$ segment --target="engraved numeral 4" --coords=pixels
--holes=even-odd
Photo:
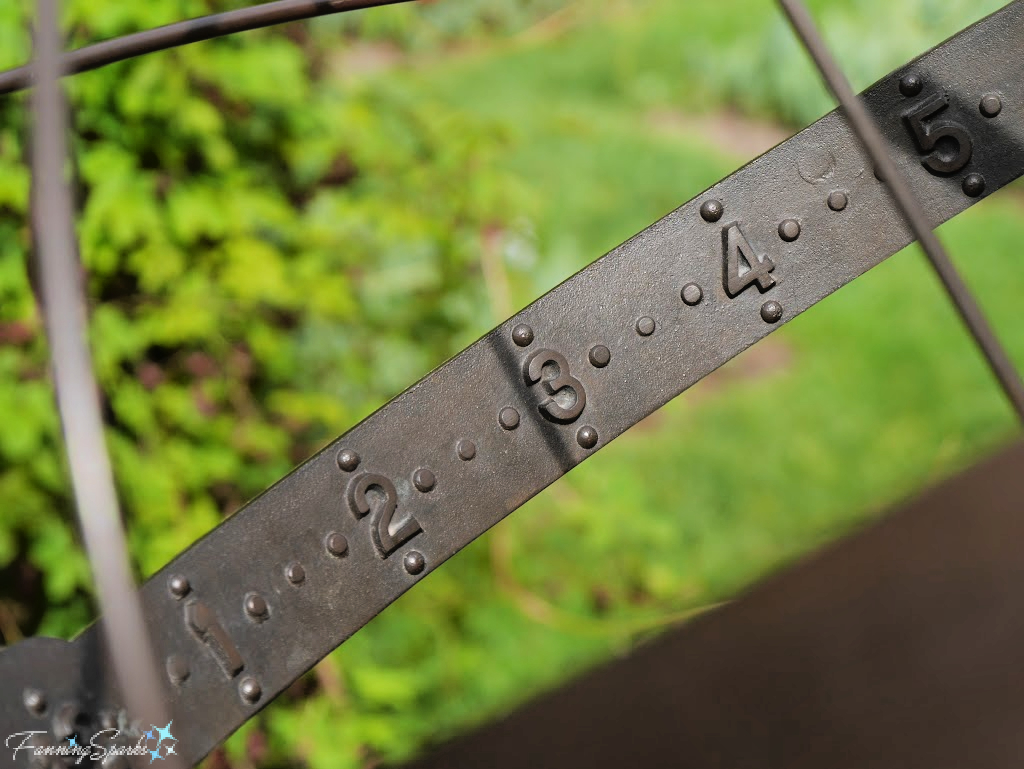
[[[757,255],[755,251],[741,230],[739,224],[730,224],[722,233],[725,256],[724,277],[724,286],[727,294],[733,299],[755,282],[760,291],[764,292],[776,285],[776,279],[769,274],[776,268],[774,262],[766,255]]]

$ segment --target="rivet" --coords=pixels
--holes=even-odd
[[[305,571],[301,564],[296,562],[288,565],[285,569],[285,575],[287,580],[293,585],[301,585],[305,580],[306,576]]]
[[[521,347],[528,347],[534,340],[534,333],[532,328],[525,324],[519,324],[512,330],[512,337],[515,344]]]
[[[166,661],[166,670],[169,680],[174,684],[179,685],[185,681],[190,675],[190,670],[186,660],[182,657],[177,655],[170,655]]]
[[[46,711],[47,703],[46,696],[41,690],[33,688],[24,689],[23,696],[23,702],[28,711],[36,715],[41,715]]]
[[[346,537],[339,533],[331,533],[326,540],[326,550],[332,555],[339,558],[345,555],[348,549],[348,542]]]
[[[413,475],[413,483],[417,490],[424,493],[430,492],[436,486],[436,476],[429,468],[419,468]]]
[[[971,173],[965,177],[962,184],[962,188],[965,195],[974,198],[981,196],[984,192],[986,188],[986,180],[981,174],[975,173]]]
[[[337,455],[337,463],[340,469],[347,472],[352,472],[357,468],[360,462],[360,457],[356,452],[350,449],[341,449]]]
[[[639,335],[646,337],[650,336],[654,333],[656,326],[655,321],[649,317],[645,316],[638,319],[636,323],[636,330]]]
[[[999,115],[1002,110],[1002,102],[1000,97],[996,94],[986,94],[982,99],[980,105],[980,113],[987,118],[993,118]]]
[[[595,345],[589,352],[588,358],[592,366],[596,368],[604,368],[610,363],[611,357],[610,349],[603,345]]]
[[[923,89],[924,83],[922,78],[916,74],[907,74],[900,80],[899,87],[900,92],[906,97],[913,97],[919,95]]]
[[[792,242],[797,240],[801,233],[801,225],[796,219],[786,219],[780,223],[778,229],[779,237],[786,242]]]
[[[517,410],[511,407],[505,407],[499,412],[498,419],[500,426],[504,429],[510,431],[516,429],[520,422],[520,416]]]
[[[77,703],[66,703],[59,708],[53,722],[53,734],[59,740],[64,740],[74,736],[82,736],[80,732],[82,727],[86,725],[88,719],[84,715]]]
[[[266,618],[269,612],[269,608],[265,599],[257,593],[250,593],[245,598],[244,603],[244,607],[246,614],[255,619],[261,620]]]
[[[261,696],[262,692],[260,685],[253,677],[246,677],[239,683],[239,692],[243,700],[251,704],[257,702]]]
[[[173,597],[179,600],[185,597],[192,590],[188,579],[181,575],[172,575],[168,581],[168,587],[170,592]]]
[[[836,190],[829,194],[827,201],[829,207],[832,211],[839,212],[845,210],[848,205],[848,196],[844,191]]]
[[[717,200],[708,200],[701,205],[700,214],[705,221],[712,223],[719,221],[722,217],[724,213],[724,206],[722,202]]]
[[[696,306],[703,300],[703,291],[700,286],[694,283],[688,283],[681,291],[680,295],[683,302],[689,306]]]
[[[767,323],[773,324],[781,320],[784,311],[782,305],[776,301],[772,300],[763,304],[760,313],[763,320]]]
[[[597,445],[599,437],[596,429],[591,426],[582,426],[577,433],[577,441],[581,447],[588,450],[593,448]]]
[[[464,461],[470,461],[475,458],[477,451],[477,447],[473,441],[464,439],[459,441],[456,447],[457,454],[460,459]]]
[[[420,574],[425,569],[425,558],[419,551],[410,551],[404,556],[403,563],[405,569],[409,574],[414,575]]]

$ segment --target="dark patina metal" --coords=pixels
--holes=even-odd
[[[157,657],[167,663],[180,754],[193,764],[298,677],[431,570],[605,444],[764,336],[908,244],[913,238],[843,117],[836,111],[669,215],[549,293],[355,427],[192,546],[143,587],[141,599]],[[906,68],[868,91],[865,102],[917,196],[928,200],[936,223],[950,218],[1024,173],[1024,124],[986,117],[978,107],[986,94],[999,92],[1003,106],[1024,103],[1024,3],[1016,2],[913,64],[921,85],[915,96],[905,96]],[[87,728],[100,713],[124,708],[95,626],[72,642],[35,638],[0,652],[0,728],[10,733],[42,726],[25,691],[40,691],[42,714],[71,703]],[[941,117],[971,136],[973,152],[963,168],[951,175],[933,174],[905,116],[940,91],[948,100]],[[255,621],[247,600],[249,594],[267,597],[265,621]],[[428,466],[437,484],[428,494],[419,489],[414,474]],[[964,194],[965,179],[974,173],[985,177],[978,199]],[[799,238],[781,243],[779,222],[799,221]],[[591,359],[596,342],[614,353],[602,369]],[[526,349],[513,331],[522,325],[532,330]],[[928,127],[924,110],[913,119]]]

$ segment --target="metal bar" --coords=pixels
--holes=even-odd
[[[876,179],[848,121],[838,109],[663,218],[545,295],[374,413],[180,554],[141,588],[144,617],[170,681],[178,753],[194,764],[301,675],[444,561],[562,475],[721,365],[915,240],[885,186]],[[1018,0],[918,59],[911,65],[949,98],[942,125],[957,122],[974,148],[971,170],[986,176],[986,193],[999,190],[1024,174],[1024,127],[1010,108],[992,118],[977,109],[984,93],[998,93],[1006,105],[1024,105],[1024,0]],[[50,726],[47,713],[21,694],[36,689],[55,705],[77,697],[95,714],[123,705],[89,675],[105,666],[95,626],[69,642],[34,637],[0,652],[0,734]],[[864,98],[905,168],[920,167],[922,156],[903,120],[909,104],[894,73],[870,88]],[[965,192],[958,180],[920,172],[911,182],[939,221],[947,221],[982,198]],[[757,406],[768,409],[786,393],[767,387]]]
[[[41,285],[41,303],[49,344],[56,393],[79,520],[103,615],[102,627],[118,684],[133,717],[166,724],[169,720],[151,653],[149,635],[132,576],[104,434],[97,386],[86,339],[87,317],[82,278],[74,235],[71,196],[65,180],[67,114],[59,82],[60,66],[59,0],[38,0],[38,21],[36,29],[36,63],[39,84],[34,94],[33,193],[32,207]],[[75,718],[70,718],[58,740],[75,734]]]
[[[1019,418],[1024,423],[1024,385],[1012,361],[988,322],[981,308],[951,261],[928,216],[912,191],[908,182],[891,157],[882,134],[856,95],[820,33],[802,0],[777,0],[820,72],[822,77],[840,104],[862,144],[922,247],[946,291]]]
[[[278,0],[265,4],[183,21],[90,45],[65,54],[60,61],[61,76],[88,71],[119,61],[175,47],[231,34],[313,17],[405,2],[415,0]],[[0,73],[0,94],[12,93],[30,87],[33,82],[33,65],[29,64]]]

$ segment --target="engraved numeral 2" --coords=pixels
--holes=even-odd
[[[397,507],[398,495],[394,485],[386,476],[370,473],[363,473],[351,479],[347,491],[348,501],[351,509],[356,518],[364,518],[374,507],[374,514],[371,519],[373,540],[381,558],[386,558],[402,545],[423,530],[415,518],[410,516],[392,531],[392,523]],[[371,489],[375,489],[382,498],[372,505],[367,493]]]
[[[949,106],[949,98],[943,94],[935,94],[922,101],[904,116],[904,121],[922,152],[929,154],[921,161],[927,169],[936,175],[948,175],[953,174],[964,168],[971,159],[973,152],[973,141],[967,130],[961,125],[951,120],[932,121],[935,117],[945,111]]]
[[[724,276],[724,286],[727,294],[733,299],[755,282],[762,293],[776,285],[776,280],[770,274],[775,268],[774,262],[766,255],[757,255],[738,225],[734,223],[723,229],[722,237],[725,255]]]
[[[534,385],[539,384],[548,396],[539,405],[539,409],[543,415],[552,421],[565,424],[573,422],[581,415],[586,405],[586,393],[583,384],[570,374],[568,362],[560,353],[546,349],[541,349],[528,358],[524,367],[524,375],[528,384]],[[562,397],[562,401],[557,400],[556,396]]]
[[[215,614],[206,604],[199,600],[193,600],[186,604],[184,608],[186,625],[207,648],[228,679],[235,677],[244,667],[244,662],[236,647],[217,619]]]

